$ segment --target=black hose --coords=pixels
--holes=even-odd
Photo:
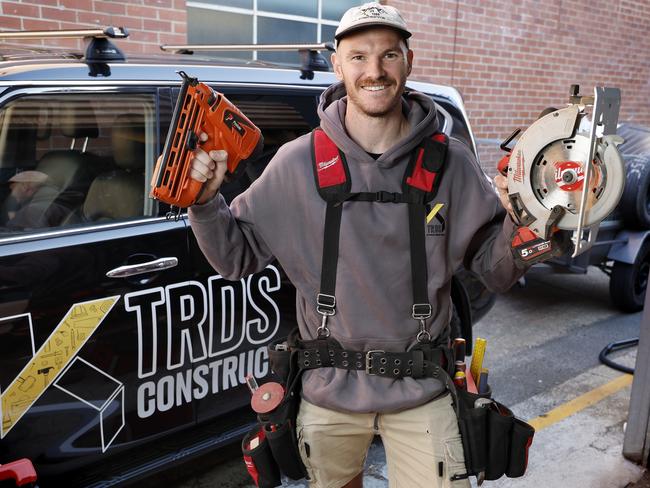
[[[615,351],[626,348],[636,346],[639,342],[639,337],[625,340],[611,343],[608,345],[600,352],[599,357],[600,362],[614,369],[630,374],[634,374],[634,368],[621,365],[607,358],[607,355]]]

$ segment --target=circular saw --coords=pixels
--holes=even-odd
[[[499,171],[508,177],[508,192],[515,218],[519,226],[512,242],[513,251],[517,259],[525,263],[532,263],[546,259],[553,255],[551,237],[559,230],[570,231],[574,257],[588,250],[594,244],[600,222],[614,210],[622,194],[625,181],[625,165],[617,147],[624,140],[616,134],[621,92],[616,88],[595,87],[593,96],[580,96],[578,85],[572,85],[568,106],[561,109],[548,109],[519,136],[511,152],[507,146],[520,134],[519,128],[500,146],[510,153],[499,162]]]

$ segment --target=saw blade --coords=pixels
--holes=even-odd
[[[589,137],[582,135],[577,135],[572,138],[554,142],[545,147],[538,155],[531,168],[530,183],[537,200],[546,208],[551,210],[556,206],[562,206],[566,211],[567,220],[572,220],[570,214],[577,215],[584,183],[584,167],[589,155]],[[591,212],[599,198],[603,195],[607,182],[607,168],[598,155],[594,159],[588,187],[587,216],[586,226],[601,220],[601,212]],[[561,220],[558,225],[563,225]]]

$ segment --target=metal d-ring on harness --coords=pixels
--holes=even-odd
[[[335,315],[336,296],[319,293],[317,296],[317,312],[322,315],[322,321],[317,330],[317,334],[319,338],[328,338],[331,334],[329,329],[327,326],[327,321],[328,317]]]
[[[415,150],[404,175],[402,193],[383,191],[350,193],[351,185],[349,171],[344,155],[321,129],[316,129],[312,134],[314,173],[319,194],[327,202],[324,230],[324,238],[320,290],[316,298],[316,309],[323,319],[317,329],[317,339],[328,339],[329,348],[325,350],[317,346],[302,352],[305,357],[301,367],[309,369],[314,365],[309,355],[313,351],[318,357],[318,365],[332,365],[349,369],[365,369],[368,374],[384,374],[387,368],[375,368],[375,362],[395,366],[392,370],[395,374],[419,377],[437,371],[435,365],[425,358],[410,359],[409,353],[391,353],[375,350],[365,352],[342,350],[333,339],[329,339],[331,334],[327,320],[336,314],[336,278],[339,248],[340,226],[344,202],[356,202],[403,203],[408,205],[412,281],[413,295],[412,318],[418,322],[417,342],[421,344],[431,343],[432,337],[426,326],[426,322],[432,315],[432,308],[429,302],[427,288],[428,284],[425,233],[426,204],[435,197],[446,156],[448,139],[444,134],[436,133],[430,138],[425,138]],[[328,362],[321,356],[329,356]]]

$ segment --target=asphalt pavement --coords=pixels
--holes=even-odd
[[[650,488],[650,484],[641,467],[624,459],[621,453],[629,403],[631,376],[601,364],[598,359],[599,352],[610,343],[639,336],[641,313],[621,314],[610,303],[608,278],[596,268],[585,275],[554,274],[537,271],[529,273],[524,287],[517,286],[499,298],[491,311],[474,329],[474,335],[488,339],[485,364],[490,370],[490,383],[496,399],[509,406],[517,416],[532,421],[537,431],[530,452],[528,469],[525,477],[487,482],[482,486],[505,488],[559,487],[592,488]],[[168,473],[165,485],[177,488],[200,488],[209,487],[235,488],[252,487],[235,447],[234,448],[175,471],[178,480]],[[380,442],[374,442],[369,453],[364,476],[364,488],[384,488],[388,487],[384,452]],[[636,347],[613,353],[612,360],[634,367]],[[307,483],[287,481],[284,486],[295,488],[306,487]],[[230,457],[229,461],[214,465],[214,459]]]

